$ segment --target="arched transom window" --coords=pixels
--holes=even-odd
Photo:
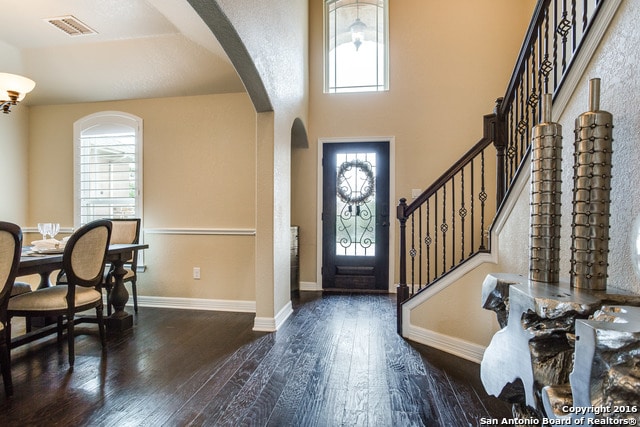
[[[324,17],[325,27],[325,93],[380,91],[388,90],[388,0],[326,0]]]

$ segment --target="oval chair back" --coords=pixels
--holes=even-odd
[[[13,392],[10,363],[10,337],[7,326],[7,311],[8,301],[11,295],[11,291],[20,260],[22,241],[22,233],[20,227],[11,223],[0,221],[0,367],[2,371],[3,381],[6,395],[11,396]]]
[[[107,251],[110,242],[111,230],[111,222],[107,220],[96,220],[84,226],[71,235],[65,246],[63,258],[63,268],[67,276],[67,282],[73,282],[76,286],[95,287],[101,282],[103,274]]]

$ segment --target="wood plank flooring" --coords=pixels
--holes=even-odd
[[[76,360],[73,372],[68,371],[66,341],[58,346],[55,336],[12,350],[14,396],[8,400],[3,393],[0,399],[0,426],[379,426],[478,426],[482,417],[510,418],[510,410],[506,404],[486,395],[480,383],[478,365],[403,339],[395,333],[395,295],[303,292],[294,301],[294,313],[277,333],[253,333],[253,314],[141,308],[132,331],[120,336],[109,336],[106,352],[102,353],[95,325],[79,325],[76,341]]]

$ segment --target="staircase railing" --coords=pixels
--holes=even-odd
[[[584,39],[602,6],[607,0],[538,0],[505,95],[497,101],[495,112],[484,117],[484,134],[481,140],[409,205],[405,199],[400,199],[396,214],[400,224],[399,284],[397,288],[398,314],[398,333],[402,331],[402,304],[478,254],[490,251],[489,226],[512,185],[529,150],[531,129],[539,122],[541,113],[540,103],[543,94],[559,92]]]

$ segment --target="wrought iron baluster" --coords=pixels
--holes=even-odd
[[[515,173],[516,154],[516,150],[515,146],[517,139],[517,129],[515,125],[516,119],[516,109],[512,108],[509,114],[510,131],[511,135],[508,146],[507,152],[507,156],[510,160],[508,181],[510,185]],[[516,102],[514,99],[514,105]]]
[[[418,276],[419,274],[418,283],[418,290],[422,289],[422,273],[423,269],[422,262],[423,245],[422,232],[422,206],[419,207],[418,214],[418,236],[419,234],[418,243],[418,250],[419,252],[417,256],[418,258]]]
[[[520,76],[520,80],[519,89],[517,94],[518,102],[518,126],[517,124],[518,135],[517,139],[515,143],[515,157],[514,170],[517,168],[518,160],[520,157],[519,149],[522,145],[523,136],[526,132],[526,126],[524,116],[524,98],[522,76]]]
[[[556,31],[554,31],[553,42],[553,75],[552,73],[553,79],[553,92],[555,92],[558,86],[558,78],[557,74],[558,66],[557,68],[558,60],[558,39],[555,35]],[[558,21],[559,23],[558,16],[558,2],[554,0],[553,5],[554,11],[553,15],[554,19],[554,25],[557,30]]]
[[[461,168],[461,194],[460,198],[461,202],[461,206],[459,210],[459,213],[461,225],[461,252],[460,263],[465,259],[465,218],[467,214],[465,207],[465,197],[464,178],[464,174],[465,168]]]
[[[577,17],[576,4],[576,0],[572,0],[571,19],[571,28],[572,36],[571,40],[572,48],[572,56],[576,53],[577,47]]]
[[[584,34],[587,28],[588,22],[588,0],[584,0],[583,2],[583,6],[582,25],[582,33]],[[598,4],[598,2],[595,3]]]
[[[470,227],[471,225],[470,236],[471,240],[470,245],[470,252],[469,256],[473,255],[475,251],[475,220],[474,199],[475,195],[474,190],[474,186],[475,178],[474,169],[475,159],[472,159],[471,164],[471,177],[470,200],[471,222]]]
[[[452,230],[451,234],[452,238],[451,240],[452,244],[451,253],[451,265],[450,269],[455,268],[455,254],[456,232],[455,209],[456,208],[455,201],[455,175],[451,180],[452,185],[451,186],[451,190],[452,194],[451,199],[451,226]]]
[[[446,240],[448,228],[446,221],[446,184],[441,188],[443,189],[442,204],[442,223],[440,226],[440,230],[442,234],[442,275],[447,271],[446,264]]]
[[[537,108],[538,102],[540,95],[538,91],[538,87],[537,83],[538,77],[538,68],[536,62],[536,43],[532,47],[530,55],[531,79],[531,93],[529,101],[529,104],[531,108],[531,122],[535,123],[539,122],[539,118],[537,115]]]
[[[434,194],[434,253],[434,280],[439,277],[438,272],[438,267],[437,256],[439,252],[438,249],[438,193],[437,190]]]
[[[528,113],[527,130],[527,135],[530,135],[530,124],[539,122],[536,115],[537,107],[539,100],[539,96],[536,84],[536,71],[537,69],[535,61],[536,57],[535,52],[535,43],[533,43],[529,52],[530,58],[528,62],[530,69],[528,74],[528,78],[530,86],[528,92],[529,94],[527,102]],[[520,161],[521,161],[528,149],[529,140],[527,139],[521,152],[522,154]]]
[[[485,190],[485,155],[484,149],[481,153],[481,192],[479,193],[479,197],[481,204],[481,213],[480,225],[481,241],[480,245],[479,250],[482,251],[486,250],[485,243],[484,244],[485,238],[485,203],[487,199],[487,194]]]
[[[425,240],[426,252],[426,262],[427,280],[428,284],[431,280],[431,253],[430,249],[433,242],[430,233],[429,223],[430,211],[430,199],[427,199],[426,204],[426,220],[425,224],[426,232]]]
[[[530,82],[528,68],[529,63],[526,60],[523,77],[523,97],[524,119],[524,127],[523,138],[521,138],[521,143],[519,152],[518,165],[523,156],[530,138],[529,125],[531,120],[531,116],[530,104],[531,100],[530,95]]]
[[[571,21],[567,18],[568,14],[566,0],[563,0],[562,11],[561,18],[557,25],[556,32],[561,36],[562,48],[562,58],[561,65],[563,74],[565,73],[567,64],[567,36],[571,28]]]
[[[415,215],[413,212],[411,215],[411,248],[409,254],[411,258],[411,294],[413,295],[415,292],[415,259],[416,255],[415,242]]]
[[[549,75],[552,70],[553,65],[549,59],[549,23],[550,17],[546,8],[544,14],[545,15],[544,20],[544,59],[541,64],[541,72],[544,77],[544,93],[549,93]]]
[[[518,126],[519,137],[516,154],[516,160],[515,164],[516,172],[519,165],[520,160],[523,156],[524,147],[527,142],[529,138],[528,127],[529,129],[527,113],[528,115],[527,103],[527,99],[525,93],[525,88],[526,80],[527,79],[523,78],[520,87],[520,91],[519,95],[521,112],[520,115],[520,122]]]

